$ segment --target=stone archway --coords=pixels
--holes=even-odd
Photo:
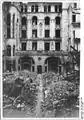
[[[61,72],[61,66],[60,68],[61,62],[59,57],[48,57],[45,61],[44,65],[45,63],[45,72],[50,72],[51,71],[56,73]]]
[[[27,70],[31,72],[34,72],[34,67],[35,63],[32,57],[23,56],[25,57],[21,57],[20,60],[21,70]]]

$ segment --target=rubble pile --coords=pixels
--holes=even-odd
[[[7,74],[3,75],[3,105],[10,104],[12,102],[11,106],[12,105],[14,105],[17,109],[17,106],[21,106],[22,104],[22,107],[24,102],[26,103],[24,104],[32,103],[33,104],[36,99],[37,88],[37,84],[38,84],[36,80],[36,78],[37,74],[33,73],[30,74],[30,73],[26,71],[21,71],[23,72],[15,72],[12,74],[7,75],[9,74]]]
[[[43,77],[42,76],[43,80],[43,86],[45,87],[49,86],[52,82],[56,83],[54,82],[61,81],[64,77],[61,75],[57,74],[53,72],[48,72],[50,73],[45,73],[42,75]]]
[[[26,100],[26,104],[34,104],[36,102],[36,98],[38,90],[36,84],[37,83],[29,83],[29,80],[28,83],[27,81],[22,89],[21,93],[21,97],[22,97],[25,102]]]
[[[62,107],[69,106],[69,105],[71,106],[75,104],[76,104],[77,100],[79,96],[79,87],[77,87],[74,83],[64,80],[63,81],[61,77],[61,79],[56,79],[59,77],[56,77],[55,73],[50,73],[52,74],[48,73],[50,74],[43,75],[43,80],[44,78],[43,83],[43,85],[44,89],[43,87],[44,93],[44,101],[42,103],[42,109],[51,110],[51,111],[55,109],[55,110],[62,109]]]

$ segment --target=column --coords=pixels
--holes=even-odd
[[[6,59],[4,55],[3,64],[3,72],[7,71],[6,70]]]
[[[54,18],[51,18],[50,23],[50,36],[52,39],[55,35],[55,22]]]
[[[48,60],[47,62],[47,73],[48,71]]]
[[[12,25],[13,21],[13,14],[11,14],[11,38],[13,38],[13,23]]]
[[[13,57],[13,46],[11,44],[11,57]]]
[[[18,56],[16,56],[16,71],[18,71]]]

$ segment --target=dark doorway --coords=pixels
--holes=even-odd
[[[40,74],[42,73],[42,66],[38,65],[40,66],[37,66],[37,73]]]
[[[20,62],[21,66],[21,70],[27,70],[33,72],[31,71],[33,64],[34,66],[34,62],[33,58],[24,56],[25,57],[22,57]]]
[[[52,57],[50,57],[46,59],[45,62],[45,67],[46,65],[45,70],[45,72],[50,72],[51,71],[57,73],[59,72],[59,66],[61,63],[60,58]],[[46,67],[47,67],[47,68],[46,69]]]

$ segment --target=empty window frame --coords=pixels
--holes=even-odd
[[[76,22],[76,15],[72,15],[72,22]]]
[[[34,16],[32,18],[32,25],[37,25],[37,18],[38,17]]]
[[[37,50],[37,42],[32,42],[32,50],[35,51]]]
[[[51,43],[47,42],[43,45],[45,46],[45,51],[49,51],[50,49],[50,44]]]
[[[61,13],[62,11],[62,4],[57,4],[59,5],[55,5],[55,12],[58,13],[58,12]]]
[[[22,20],[22,25],[26,25],[27,20],[26,17],[23,17]]]
[[[74,8],[77,8],[77,3],[74,3]]]
[[[11,72],[12,64],[11,65],[11,60],[6,60],[6,69]]]
[[[7,38],[10,38],[11,36],[11,16],[9,12],[7,15]]]
[[[38,5],[35,5],[35,12],[38,12]]]
[[[55,49],[56,51],[60,51],[60,42],[56,42],[58,43],[55,43]]]
[[[26,49],[26,43],[22,43],[22,51],[25,51]]]
[[[56,17],[55,19],[56,21],[56,25],[60,25],[60,17]]]
[[[25,12],[27,12],[27,5],[25,5]]]
[[[60,10],[58,10],[61,14],[62,10],[62,4],[60,4],[58,9]]]
[[[21,12],[23,12],[23,4],[21,7]]]
[[[22,38],[26,38],[26,30],[22,30]]]
[[[31,12],[38,12],[38,5],[32,5],[31,8]]]
[[[51,5],[45,5],[44,8],[44,12],[51,12]]]
[[[60,30],[55,30],[55,37],[60,38]]]
[[[45,30],[45,38],[49,38],[50,36],[50,30]]]
[[[7,45],[7,56],[11,56],[11,46],[9,45]]]
[[[45,17],[45,25],[50,25],[50,18],[49,17]]]
[[[35,30],[32,30],[32,36],[33,38],[37,38],[37,29],[33,29]]]

